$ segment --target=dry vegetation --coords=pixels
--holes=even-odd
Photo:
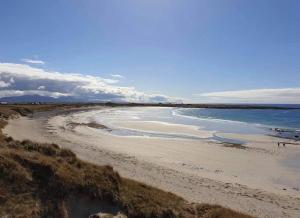
[[[74,206],[77,208],[88,206],[79,203],[75,200],[71,206],[69,199],[80,199],[84,197],[99,203],[99,208],[103,208],[100,204],[104,202],[121,211],[129,217],[199,217],[242,218],[251,217],[222,207],[217,205],[199,204],[189,204],[183,199],[175,195],[129,179],[121,178],[118,173],[109,166],[98,166],[79,160],[73,152],[69,150],[61,148],[54,144],[40,144],[29,141],[18,142],[9,137],[6,137],[0,134],[0,217],[68,217],[68,214],[73,214]],[[34,111],[46,110],[55,108],[55,106],[33,106],[0,106],[0,122],[1,128],[6,125],[6,120],[13,116],[26,115]],[[87,214],[82,217],[87,217],[92,211],[87,210]],[[70,107],[62,105],[58,107]]]

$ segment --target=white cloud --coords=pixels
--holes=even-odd
[[[45,86],[40,86],[36,89],[40,90],[44,90],[45,88]]]
[[[1,74],[0,77],[0,88],[6,88],[10,86],[15,82],[13,77],[9,78],[9,79],[6,77],[1,78]],[[4,81],[5,80],[7,81]]]
[[[45,64],[45,62],[40,60],[28,59],[22,59],[23,62],[31,64],[43,64],[41,65]]]
[[[111,74],[110,76],[117,78],[120,78],[121,79],[125,77],[119,74]]]
[[[196,95],[202,100],[211,102],[230,103],[288,103],[295,104],[300,103],[300,87],[295,88],[289,88],[267,89],[260,89],[246,90],[232,91],[214,92],[198,94]]]
[[[25,64],[5,63],[0,63],[0,78],[3,83],[1,88],[1,81],[0,84],[0,97],[18,96],[27,95],[38,95],[54,97],[69,96],[81,100],[106,100],[119,101],[142,102],[164,102],[177,100],[168,96],[157,94],[148,94],[139,91],[132,87],[124,87],[114,85],[119,81],[117,80],[107,79],[95,76],[50,71],[30,66]],[[10,83],[12,77],[14,82],[15,83]],[[7,83],[11,84],[8,86],[4,85]]]
[[[5,88],[10,86],[11,84],[4,81],[0,81],[0,88]]]

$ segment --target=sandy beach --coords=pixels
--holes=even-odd
[[[76,111],[68,113],[59,111],[34,113],[32,117],[21,117],[9,121],[3,132],[7,135],[19,140],[29,139],[34,141],[55,143],[63,147],[69,148],[76,153],[78,157],[87,161],[98,164],[110,164],[122,175],[174,193],[190,201],[218,204],[259,217],[300,217],[300,173],[299,168],[289,166],[288,160],[300,154],[300,146],[296,144],[289,144],[285,147],[276,147],[279,139],[271,136],[255,134],[241,134],[219,133],[190,125],[177,124],[165,122],[145,121],[133,118],[127,122],[120,118],[128,116],[126,113],[113,115],[113,120],[100,122],[108,128],[99,128],[81,125],[96,121],[90,118],[103,111],[103,118],[108,114],[114,114],[119,109],[105,108],[101,107],[90,110]],[[223,137],[247,141],[241,147],[206,139],[214,135]],[[167,137],[143,135],[139,136],[116,134],[112,131],[115,127],[132,131],[146,132],[150,134],[167,134]],[[280,139],[280,141],[291,143],[289,139]]]

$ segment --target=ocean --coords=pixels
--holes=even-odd
[[[182,109],[177,111],[183,115],[188,116],[205,119],[215,119],[220,120],[235,121],[253,124],[258,124],[272,127],[277,128],[300,129],[300,109],[282,109],[284,110],[276,109]]]
[[[300,140],[300,109],[213,109],[178,109],[177,114],[187,117],[194,118],[202,119],[203,121],[206,120],[208,124],[205,126],[210,126],[210,130],[214,129],[223,132],[228,132],[228,128],[230,132],[244,133],[243,131],[250,133],[261,133],[276,136],[282,138],[288,138],[296,140]],[[211,127],[212,121],[218,122],[216,121],[220,121],[217,127]],[[220,130],[220,126],[222,127],[224,128]],[[236,123],[235,126],[231,124]],[[227,124],[223,125],[225,124],[227,120]]]
[[[94,117],[96,121],[110,127],[112,130],[111,134],[122,135],[137,136],[160,137],[168,137],[191,138],[193,137],[180,134],[169,134],[154,132],[135,130],[123,128],[119,128],[113,124],[121,120],[124,122],[147,121],[187,125],[198,127],[202,129],[216,133],[258,134],[272,135],[283,138],[289,138],[299,140],[300,130],[300,109],[286,109],[282,110],[274,109],[213,109],[175,108],[165,108],[155,107],[151,108],[143,107],[134,107],[130,108],[123,108],[111,110],[104,112],[102,111]],[[213,140],[232,142],[227,139],[220,138],[214,133]]]

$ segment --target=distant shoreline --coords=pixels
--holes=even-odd
[[[141,107],[139,106],[148,107],[168,107],[191,108],[200,108],[223,109],[266,109],[283,110],[287,110],[300,109],[300,105],[296,104],[284,104],[280,105],[270,104],[271,105],[263,104],[208,104],[191,104],[169,103],[129,103],[131,102],[125,103],[104,102],[98,103],[75,102],[32,102],[34,103],[28,102],[13,103],[7,102],[1,102],[0,106],[15,105],[26,105],[30,104],[35,105],[56,105],[61,106],[66,105],[66,106],[70,105],[75,106],[99,106],[122,107],[122,106],[129,107]]]

